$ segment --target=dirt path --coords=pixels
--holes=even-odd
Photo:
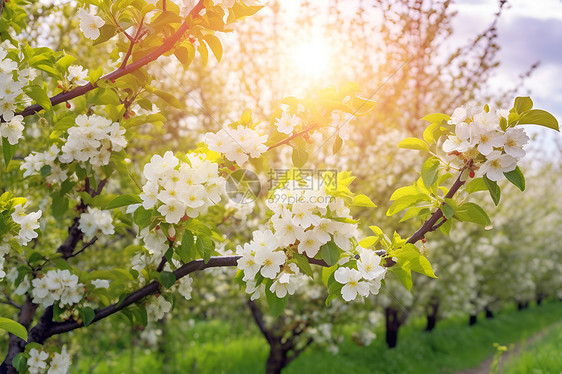
[[[500,368],[502,363],[503,363],[518,355],[523,345],[525,347],[539,340],[547,334],[553,326],[549,326],[549,327],[543,330],[522,342],[515,343],[508,346],[508,352],[504,353],[501,359]],[[455,374],[488,374],[491,365],[493,361],[493,355],[487,359],[483,361],[476,367],[460,371]]]

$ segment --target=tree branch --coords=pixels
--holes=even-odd
[[[287,138],[268,148],[268,150],[270,150],[285,144],[287,144],[292,140],[308,132],[317,127],[317,125],[311,125],[303,130],[294,134]]]
[[[101,80],[115,80],[140,68],[155,60],[168,51],[173,48],[189,28],[189,24],[186,20],[174,34],[165,40],[161,46],[141,58],[122,68],[121,67],[114,71],[102,77],[94,83],[90,83],[76,88],[70,91],[60,93],[50,98],[51,105],[54,106],[82,95],[98,87],[97,82]],[[35,114],[44,108],[37,103],[26,108],[18,114],[24,117]],[[204,0],[200,0],[187,17],[197,18],[204,5]]]
[[[247,303],[254,319],[258,327],[263,335],[269,343],[270,345],[273,344],[274,338],[273,334],[268,330],[263,319],[263,316],[259,308],[253,300],[248,300]]]
[[[441,209],[439,208],[426,220],[419,230],[414,233],[407,241],[406,243],[413,244],[425,237],[425,234],[429,232],[434,231],[444,223],[444,221],[439,224],[436,222],[441,218],[445,218]],[[452,198],[459,189],[467,180],[462,180],[463,173],[467,168],[465,165],[460,171],[459,175],[446,195],[445,198]]]

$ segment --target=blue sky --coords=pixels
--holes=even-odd
[[[494,87],[512,86],[511,82],[516,81],[520,73],[526,72],[533,63],[540,61],[540,65],[526,82],[526,88],[531,89],[531,96],[535,103],[535,107],[547,110],[555,115],[559,122],[562,122],[562,0],[510,0],[498,24],[499,42],[501,48],[499,55],[501,64],[492,82]],[[498,7],[498,2],[494,0],[479,0],[475,1],[461,0],[452,6],[459,12],[453,23],[456,38],[460,41],[465,41],[487,27],[491,22]],[[540,134],[548,144],[554,136],[562,143],[562,135],[553,131],[541,131]]]

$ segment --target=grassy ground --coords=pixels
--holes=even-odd
[[[494,319],[487,320],[481,317],[475,326],[469,327],[466,318],[441,321],[432,333],[423,332],[423,320],[413,321],[401,330],[397,349],[389,350],[384,346],[383,332],[378,332],[379,338],[369,347],[359,347],[348,338],[343,342],[338,356],[319,349],[311,348],[292,363],[284,372],[288,374],[293,373],[406,373],[449,373],[476,366],[495,352],[493,343],[508,344],[518,342],[562,320],[562,303],[556,302],[520,311],[511,309],[497,314]],[[77,361],[73,373],[214,373],[263,373],[268,350],[266,342],[255,328],[246,328],[214,320],[201,321],[190,327],[182,323],[174,324],[174,330],[166,332],[169,343],[164,352],[152,352],[138,348],[133,352],[126,348],[119,350],[108,345],[104,351],[112,354],[90,355],[84,352],[87,358]],[[560,340],[557,346],[553,345],[562,332],[558,329],[559,335],[552,337],[551,348],[558,356],[560,364]],[[162,357],[168,357],[165,368],[162,362]],[[534,373],[524,370],[513,373]],[[552,373],[546,369],[541,373]]]
[[[522,346],[519,354],[510,358],[504,366],[504,374],[553,374],[562,373],[562,324],[560,323],[553,326],[539,339],[531,343],[527,346]]]

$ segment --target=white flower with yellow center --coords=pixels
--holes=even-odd
[[[367,296],[369,293],[369,285],[366,281],[361,281],[362,277],[361,273],[358,270],[344,267],[340,267],[334,274],[335,280],[339,283],[344,285],[341,291],[343,299],[346,301],[351,301],[355,299],[358,295],[363,296]]]
[[[100,36],[100,32],[99,28],[103,26],[105,22],[101,17],[91,14],[83,8],[78,11],[78,16],[80,20],[80,30],[84,33],[85,37],[92,40],[96,40]]]

